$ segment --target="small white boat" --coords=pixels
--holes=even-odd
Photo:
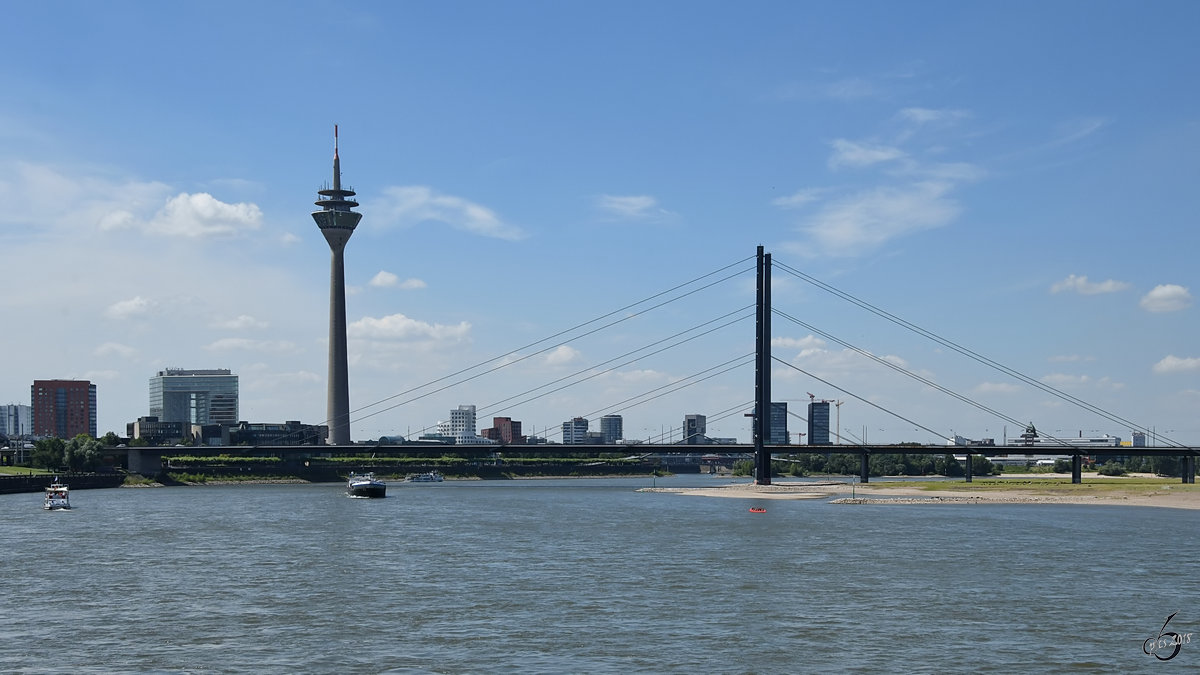
[[[45,492],[43,508],[46,510],[68,510],[71,508],[69,500],[69,485],[62,483],[56,477],[49,486],[45,488]]]
[[[377,477],[372,473],[351,473],[348,478],[347,485],[347,494],[352,497],[371,498],[382,498],[386,496],[386,483]]]
[[[411,482],[442,482],[444,479],[443,475],[436,471],[432,471],[428,472],[416,474],[411,474],[406,477],[406,481]]]

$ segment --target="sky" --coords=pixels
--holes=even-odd
[[[1129,435],[1135,425],[1175,442],[1200,446],[1200,325],[1196,307],[1200,157],[1200,4],[1193,2],[591,2],[7,2],[0,30],[0,248],[5,365],[0,371],[0,403],[27,403],[34,379],[88,379],[97,385],[100,435],[148,414],[148,380],[163,368],[229,368],[240,377],[240,418],[254,422],[325,422],[330,253],[311,217],[318,190],[332,180],[333,126],[339,125],[342,180],[357,192],[363,218],[345,251],[353,439],[425,433],[460,405],[477,405],[481,430],[503,415],[555,441],[565,420],[621,413],[626,438],[677,439],[684,414],[708,415],[708,435],[751,442],[749,404],[754,399],[754,256],[758,245],[773,256],[773,399],[790,403],[792,442],[801,442],[809,398],[837,401],[835,425],[846,441],[939,443],[952,434],[1003,441],[1029,422],[1048,435]],[[1027,377],[1024,382],[826,292],[812,278]]]

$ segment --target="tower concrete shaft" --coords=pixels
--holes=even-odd
[[[351,198],[357,193],[341,186],[337,131],[335,124],[335,149],[333,163],[333,187],[319,190],[320,199],[314,203],[322,208],[311,215],[331,248],[330,305],[327,406],[327,423],[329,427],[329,443],[335,445],[351,445],[349,395],[344,262],[344,249],[363,214],[350,211],[359,204]]]

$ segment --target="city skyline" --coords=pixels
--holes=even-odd
[[[1200,121],[1193,89],[1200,52],[1189,30],[1200,18],[1195,2],[1162,3],[812,6],[772,1],[746,8],[707,3],[516,6],[359,4],[328,19],[330,29],[356,35],[351,43],[311,41],[311,7],[239,7],[239,22],[189,5],[14,6],[0,32],[17,56],[0,77],[10,102],[0,114],[0,195],[9,363],[0,379],[0,402],[20,403],[34,379],[87,379],[98,386],[98,432],[118,431],[145,413],[145,378],[170,364],[218,364],[241,374],[241,418],[319,424],[326,419],[328,250],[308,216],[314,183],[328,171],[330,126],[338,122],[363,217],[345,273],[352,439],[359,440],[427,428],[464,401],[519,421],[535,434],[580,416],[595,420],[620,402],[753,351],[753,323],[740,322],[680,348],[606,371],[601,363],[753,302],[753,273],[536,356],[525,346],[751,256],[759,244],[788,265],[1012,368],[1182,443],[1200,446],[1200,322],[1195,305]],[[886,369],[818,333],[775,318],[773,398],[802,411],[809,397],[840,400],[840,425],[875,442],[936,442],[931,434],[788,367],[793,365],[948,437],[997,438],[1020,430]],[[1129,436],[1131,431],[950,352],[776,270],[773,291],[775,308],[1048,433]],[[709,435],[750,440],[749,417],[719,414],[753,399],[753,368],[745,367],[621,412],[628,437],[644,437],[688,414],[706,415]],[[514,365],[442,392],[427,383],[509,353]],[[527,403],[513,395],[590,368],[596,378]],[[355,101],[311,95],[315,87],[345,82]]]

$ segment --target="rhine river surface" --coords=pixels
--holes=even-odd
[[[75,491],[70,512],[43,512],[38,494],[0,495],[0,672],[534,673],[1117,672],[1179,672],[1200,666],[1200,544],[1195,511],[1113,506],[1035,505],[866,506],[829,504],[828,500],[720,499],[634,491],[653,482],[649,478],[392,484],[384,500],[349,499],[341,485],[257,485]],[[1166,631],[1198,634],[1168,662],[1143,653],[1144,644],[1177,612]],[[724,484],[724,479],[690,476],[654,480],[659,487]]]

